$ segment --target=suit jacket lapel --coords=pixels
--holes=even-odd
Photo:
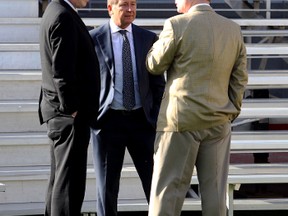
[[[144,40],[143,36],[139,30],[139,27],[133,24],[132,25],[133,39],[134,43],[135,53],[136,65],[138,77],[138,82],[140,83],[142,79],[141,74],[142,76],[141,71],[142,65],[140,64],[144,61],[140,61],[138,60],[142,59],[146,57],[143,57],[142,46],[145,41],[145,38]]]
[[[103,53],[103,56],[107,57],[104,60],[106,64],[109,69],[112,78],[113,76],[114,78],[114,60],[111,35],[110,30],[109,23],[108,23],[104,25],[102,30],[100,34],[96,38],[99,45],[99,47]]]

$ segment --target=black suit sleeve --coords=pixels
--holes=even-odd
[[[51,47],[53,56],[52,59],[52,77],[55,88],[58,94],[59,99],[60,103],[60,111],[68,114],[78,110],[78,103],[76,95],[77,87],[77,77],[76,70],[77,68],[75,64],[77,63],[77,37],[78,35],[76,27],[71,21],[72,17],[65,13],[60,16],[58,21],[53,26],[50,32]]]

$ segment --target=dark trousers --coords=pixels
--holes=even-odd
[[[77,115],[75,119],[69,116],[59,116],[49,120],[47,124],[48,132],[48,136],[51,142],[51,174],[48,186],[46,202],[45,216],[80,216],[83,199],[84,199],[86,182],[87,156],[87,152],[90,136],[90,129],[88,124]]]
[[[121,172],[126,148],[131,156],[141,181],[142,185],[147,201],[149,200],[153,167],[153,155],[154,149],[155,129],[147,122],[143,109],[129,112],[109,110],[107,114],[100,131],[92,131],[93,149],[94,161],[97,184],[97,216],[117,216],[117,202]]]

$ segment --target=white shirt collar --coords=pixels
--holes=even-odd
[[[67,4],[71,6],[71,8],[77,12],[76,8],[75,8],[69,0],[64,0]]]
[[[122,29],[115,24],[112,19],[110,19],[110,23],[111,33],[114,33],[119,31],[120,30],[124,30]],[[126,28],[125,29],[125,30],[131,33],[132,33],[132,25],[131,24]]]
[[[194,8],[197,6],[202,5],[210,6],[210,4],[206,3],[201,3],[194,5],[187,11],[189,12]]]

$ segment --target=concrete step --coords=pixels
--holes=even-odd
[[[8,42],[26,43],[24,42],[34,43],[39,42],[39,29],[41,18],[39,17],[16,17],[18,16],[10,17],[0,17],[0,42]],[[243,26],[256,26],[260,25],[269,26],[287,26],[287,20],[283,19],[272,19],[258,20],[252,19],[248,20],[242,19],[235,19],[234,21]],[[161,32],[165,19],[153,18],[138,18],[135,20],[135,24],[151,30],[158,34]],[[243,28],[242,32],[244,36],[250,37],[263,36],[283,36],[287,35],[287,30],[283,29],[279,30],[254,30],[248,29]],[[110,19],[108,18],[102,18],[98,17],[96,18],[82,18],[85,24],[90,27],[96,27],[105,23]],[[257,52],[253,47],[249,46],[248,45],[248,54],[254,54],[255,50]],[[272,52],[279,54],[284,51],[282,49],[276,48],[276,50],[272,49]],[[271,54],[269,50],[265,49],[264,52]],[[259,50],[258,53],[262,53],[263,50]],[[283,52],[287,54],[287,50]],[[105,13],[106,15],[106,9],[104,9]],[[150,13],[147,10],[146,13]]]
[[[15,79],[15,78],[23,80],[23,71],[30,71],[34,70],[39,72],[41,69],[39,47],[39,43],[7,43],[1,44],[0,42],[0,73],[4,72],[5,76],[4,79]],[[287,88],[288,84],[288,78],[286,70],[266,70],[268,71],[253,72],[249,74],[249,80],[248,84],[247,89],[278,88]],[[269,45],[255,45],[247,44],[247,49],[252,51],[253,55],[257,55],[261,53],[268,54],[272,54],[279,53],[285,55],[287,54],[288,48],[287,46],[277,44]],[[39,74],[38,74],[37,80],[33,77],[30,76],[34,81],[40,80]],[[13,75],[9,72],[4,71],[11,71],[11,70],[17,73]],[[28,75],[25,79],[27,83],[29,80],[29,76]],[[0,38],[2,34],[0,27]],[[6,91],[1,91],[3,95]],[[19,35],[15,33],[10,35]],[[22,71],[19,73],[16,71],[18,70]],[[24,98],[22,99],[33,99],[31,98]],[[10,95],[13,92],[9,91]],[[5,89],[4,84],[2,88]],[[33,87],[29,84],[30,88]],[[14,99],[13,97],[10,99]]]
[[[1,183],[5,184],[6,191],[0,195],[0,204],[10,203],[37,202],[44,202],[45,198],[46,189],[50,171],[49,170],[49,166],[24,166],[10,167],[0,166],[0,177]],[[141,185],[139,178],[133,165],[126,165],[122,171],[120,186],[119,199],[142,199],[145,197]],[[96,200],[96,182],[94,170],[92,166],[88,166],[87,171],[87,182],[85,200]]]
[[[39,44],[0,44],[0,70],[40,70],[41,67],[40,63]]]
[[[41,70],[0,70],[0,100],[32,99],[37,100],[39,96],[40,87],[41,83]],[[288,71],[272,71],[267,72],[259,71],[255,71],[249,74],[248,84],[247,89],[262,89],[267,88],[271,89],[276,88],[280,89],[288,87]]]
[[[269,210],[270,215],[287,215],[287,208],[288,198],[271,198],[253,199],[248,198],[244,199],[234,199],[234,213],[236,216],[235,211],[249,211],[253,215],[261,215],[262,210]],[[37,202],[33,203],[16,203],[0,204],[0,216],[9,216],[32,215],[43,215],[43,210],[46,205],[42,202]],[[134,212],[133,216],[138,212],[148,212],[148,205],[146,199],[118,199],[118,212]],[[201,211],[201,202],[199,198],[186,198],[183,204],[182,211]],[[82,212],[83,216],[96,216],[96,200],[84,200],[82,207]],[[229,215],[233,215],[230,211]],[[257,213],[257,210],[261,212]],[[253,214],[251,211],[254,211]]]
[[[0,216],[10,216],[31,215],[43,215],[43,209],[45,208],[45,204],[42,202],[37,202],[35,203],[16,203],[0,204]],[[118,199],[118,212],[148,212],[148,205],[146,199]],[[84,200],[82,207],[82,213],[84,216],[87,215],[96,216],[96,200]],[[186,211],[186,210],[199,211],[201,208],[199,199],[186,199],[183,206],[183,210]]]
[[[21,132],[45,132],[46,130],[46,126],[44,125],[40,125],[38,118],[38,102],[35,100],[26,100],[10,101],[6,101],[2,100],[4,101],[0,101],[0,133]]]
[[[1,166],[25,166],[48,165],[50,164],[49,149],[49,143],[46,132],[38,133],[32,132],[30,133],[0,133],[0,162]],[[265,152],[287,152],[287,146],[288,134],[284,131],[261,131],[255,132],[232,131],[231,149],[231,153],[242,153]],[[92,157],[92,145],[89,146],[88,162],[89,166],[93,164]],[[132,164],[132,159],[127,151],[124,160],[124,164]]]
[[[31,215],[42,215],[45,204],[42,202],[29,203],[14,203],[0,204],[0,216],[10,216]],[[146,199],[142,198],[143,199],[131,199],[118,199],[118,212],[148,212],[148,205]],[[182,210],[185,211],[201,211],[201,203],[199,199],[195,198],[187,198],[184,202]],[[97,200],[84,200],[82,207],[82,212],[85,216],[85,212],[88,215],[95,216],[96,212],[96,204]]]
[[[0,18],[0,43],[38,43],[39,41],[39,30],[41,19],[42,18],[26,18],[20,17],[22,18]]]
[[[49,148],[48,139],[46,134],[42,133],[0,133],[0,162],[1,166],[20,166],[47,165],[50,163]]]
[[[39,44],[35,43],[24,43],[20,44],[14,43],[0,44],[0,70],[14,69],[29,70],[40,70],[41,66],[40,63]],[[288,45],[284,43],[274,44],[246,44],[247,51],[247,55],[251,57],[253,56],[259,58],[263,55],[266,55],[267,57],[271,56],[280,55],[279,58],[283,57],[287,57],[288,51]]]
[[[288,210],[287,197],[280,196],[276,196],[265,198],[255,197],[251,199],[235,199],[231,196],[231,192],[236,189],[242,184],[279,184],[286,183],[287,177],[287,164],[238,164],[230,165],[228,178],[229,188],[229,211],[238,210]],[[49,168],[44,166],[37,166],[33,167],[14,167],[14,170],[9,167],[0,167],[0,177],[2,182],[6,184],[6,191],[4,197],[0,197],[0,215],[6,216],[11,215],[27,215],[29,210],[29,215],[33,215],[44,206],[42,197],[45,193],[41,194],[42,196],[28,196],[32,193],[42,193],[39,189],[34,187],[30,188],[32,184],[31,181],[37,182],[37,186],[41,183],[44,188],[45,186],[41,181],[49,176]],[[139,179],[133,166],[126,165],[122,171],[119,199],[119,211],[147,211],[147,204],[144,198]],[[95,187],[95,183],[96,179],[90,175],[94,172],[88,166],[87,186],[85,199],[83,207],[83,212],[89,213],[90,212],[94,213],[96,200],[91,192]],[[186,198],[182,210],[197,211],[201,210],[200,200],[197,194],[189,193],[193,198]],[[191,180],[191,184],[198,184],[196,169]],[[9,201],[7,192],[11,194],[14,193],[17,198],[13,201]],[[16,184],[20,180],[21,190],[14,191],[15,187],[20,187]],[[37,197],[38,201],[32,201]],[[8,212],[15,210],[13,214]],[[20,212],[20,209],[27,213]],[[15,182],[11,182],[14,178]]]
[[[5,17],[1,17],[1,13],[0,16],[0,43],[38,43],[39,41],[39,32],[41,20],[41,18],[37,16],[33,17],[17,16]],[[104,18],[90,19],[84,18],[83,20],[87,26],[91,26],[92,27],[100,25],[105,23],[109,20],[108,18]],[[144,25],[144,27],[146,23],[145,20],[139,22],[140,25]],[[12,2],[17,0],[4,0],[6,1],[10,1]],[[26,0],[18,0],[21,1],[28,1]],[[1,7],[1,2],[0,5]]]
[[[5,122],[5,124],[0,124],[0,133],[7,132],[38,132],[40,131],[45,132],[46,130],[45,125],[40,126],[38,118],[38,100],[10,100],[4,101],[0,101],[0,122]],[[254,121],[258,119],[267,118],[288,118],[288,99],[245,99],[243,102],[242,110],[237,120],[246,119]]]
[[[39,165],[44,166],[48,166],[50,163],[50,147],[48,139],[46,133],[39,133],[33,132],[35,133],[0,133],[0,162],[1,166],[35,166]],[[89,145],[88,154],[88,165],[93,165],[92,145]],[[132,164],[132,160],[128,152],[126,152],[124,162],[124,164]]]
[[[29,70],[27,71],[23,70],[13,71],[15,70],[7,71],[1,71],[0,69],[0,100],[16,100],[20,99],[25,100],[33,99],[34,100],[38,100],[40,92],[41,80],[42,74],[41,76],[41,71],[37,70]]]
[[[38,100],[40,90],[41,80],[41,70],[0,70],[0,100],[15,100],[19,99],[30,100],[28,99]],[[271,89],[276,88],[280,89],[288,87],[288,71],[273,71],[267,72],[259,71],[253,72],[249,74],[248,84],[247,89],[262,89],[267,88]]]
[[[0,9],[1,7],[0,13],[0,17],[5,17],[3,18],[12,17],[19,17],[23,18],[28,17],[38,17],[38,0],[1,0],[0,3]]]

